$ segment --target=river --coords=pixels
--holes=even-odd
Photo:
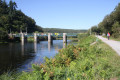
[[[55,54],[57,54],[59,49],[63,48],[64,46],[65,48],[65,44],[63,44],[63,40],[53,40],[53,43],[51,44],[47,42],[49,41],[42,41],[38,43],[25,43],[24,45],[20,43],[12,43],[4,44],[0,44],[0,74],[4,72],[10,72],[14,70],[17,71],[27,71],[31,70],[31,64],[39,64],[44,62],[44,58],[45,56],[50,58],[55,56]],[[68,42],[67,40],[68,44],[72,41],[68,40]]]

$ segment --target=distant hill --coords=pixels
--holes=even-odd
[[[41,27],[37,25],[36,24],[35,20],[28,16],[24,14],[21,10],[17,10],[17,6],[16,2],[14,2],[11,0],[9,0],[9,3],[6,2],[6,0],[0,0],[0,40],[1,42],[6,41],[7,41],[8,33],[18,33],[22,31],[22,32],[26,32],[27,31],[28,33],[32,33],[36,31],[43,32],[42,27]]]
[[[84,33],[88,31],[86,30],[78,30],[70,29],[66,29],[54,28],[43,28],[44,33],[45,32],[56,33]]]
[[[43,28],[37,25],[36,24],[35,20],[28,16],[24,14],[21,10],[17,10],[17,4],[11,0],[10,0],[8,4],[6,1],[7,0],[0,0],[0,31],[0,35],[2,34],[1,32],[6,33],[8,33],[13,32],[13,33],[22,31],[25,32],[26,32],[26,30],[27,28],[27,32],[30,33],[37,31],[42,32],[43,32],[42,29]]]

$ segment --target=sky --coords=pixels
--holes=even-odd
[[[28,16],[35,20],[36,24],[44,28],[54,28],[71,29],[76,29],[74,30],[83,29],[88,29],[95,25],[99,24],[104,18],[105,16],[109,14],[113,11],[120,1],[118,0],[12,0],[16,2],[18,7],[17,9],[20,10]],[[11,0],[7,0],[5,0],[8,2]]]

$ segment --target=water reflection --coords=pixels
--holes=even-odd
[[[35,63],[39,64],[43,62],[44,62],[44,57],[47,56],[49,58],[53,57],[57,54],[55,53],[58,53],[58,50],[64,47],[64,49],[66,44],[62,42],[64,41],[60,40],[54,40],[53,43],[48,43],[48,41],[42,41],[39,43],[17,43],[1,44],[0,47],[0,70],[4,70],[5,71],[9,69],[11,70],[12,69],[16,69],[17,67],[17,70],[21,71],[25,70],[30,69],[31,65],[31,64]]]
[[[52,48],[53,43],[49,42],[48,43],[48,50],[50,53],[51,50],[51,46]]]
[[[21,41],[21,45],[24,45],[24,41]]]
[[[25,44],[21,43],[21,53],[23,57],[24,55],[24,45]]]
[[[36,54],[37,50],[37,42],[34,42],[34,51]]]
[[[10,56],[12,53],[12,43],[9,44]]]

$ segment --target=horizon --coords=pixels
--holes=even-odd
[[[69,30],[89,30],[87,29],[66,29]],[[63,28],[47,28],[50,29],[65,29]],[[43,29],[44,29],[44,28],[43,27]]]

